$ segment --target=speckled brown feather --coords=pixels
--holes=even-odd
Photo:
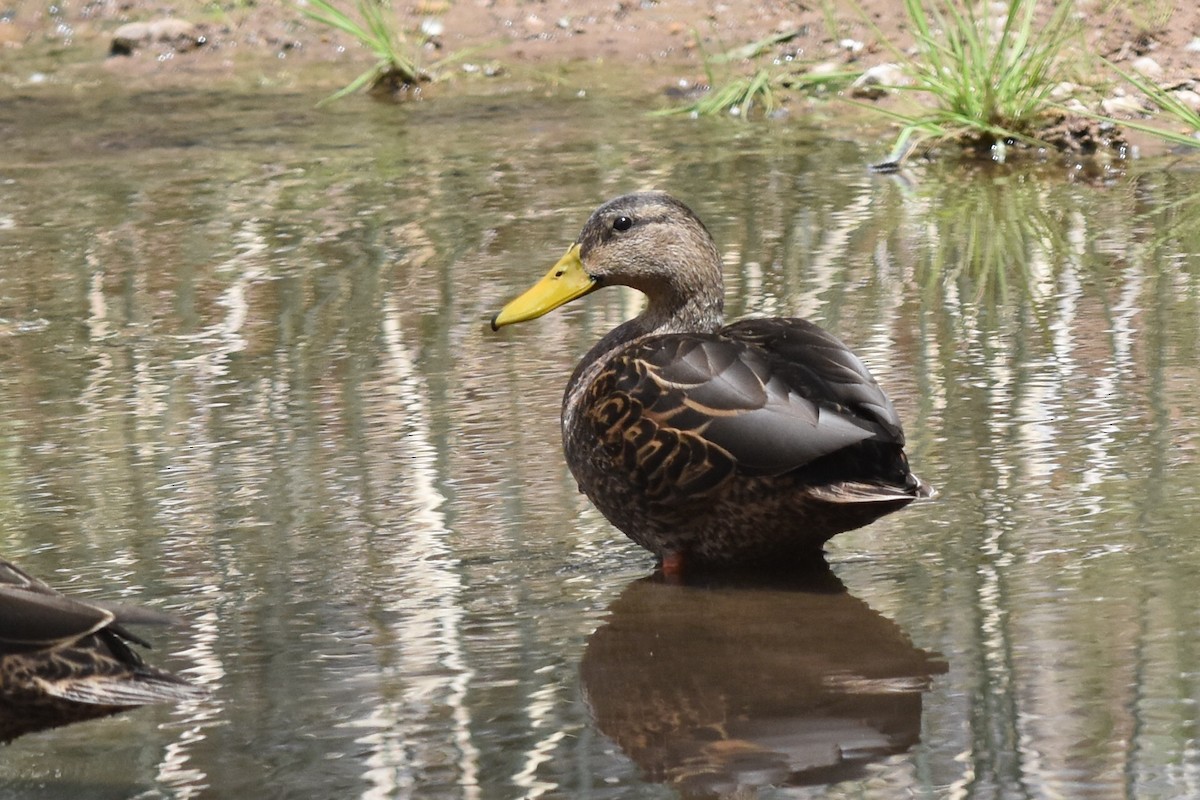
[[[903,438],[893,407],[852,353],[822,331],[825,353],[799,366],[794,357],[783,363],[754,341],[742,338],[742,326],[730,326],[712,334],[674,334],[647,338],[614,354],[579,399],[581,430],[567,458],[584,491],[609,518],[636,541],[657,552],[685,551],[692,561],[740,563],[793,557],[816,551],[833,534],[863,525],[913,500],[922,487],[909,477],[902,448]],[[769,320],[777,334],[812,338],[814,326],[802,320]]]

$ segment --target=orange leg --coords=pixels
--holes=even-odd
[[[670,578],[680,578],[683,576],[685,559],[682,551],[664,551],[661,560],[661,569],[664,576]]]

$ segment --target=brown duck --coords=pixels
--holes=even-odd
[[[582,491],[617,528],[659,557],[665,572],[675,572],[685,563],[717,566],[775,564],[817,555],[829,537],[867,524],[933,492],[909,470],[899,415],[862,362],[839,340],[806,319],[762,317],[724,325],[721,259],[711,235],[690,208],[666,193],[644,192],[617,197],[596,209],[576,241],[541,281],[504,307],[492,320],[492,329],[535,318],[606,285],[631,286],[648,296],[645,311],[606,334],[584,357],[567,383],[562,410],[563,443],[568,464]]]
[[[202,697],[205,693],[182,679],[145,663],[129,644],[149,645],[124,627],[128,624],[167,624],[176,621],[172,617],[141,607],[108,604],[67,597],[9,562],[0,559],[0,742],[6,742],[26,733],[108,715],[152,703],[175,702]]]

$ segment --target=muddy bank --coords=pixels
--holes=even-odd
[[[667,3],[632,0],[421,0],[396,4],[411,29],[426,23],[435,34],[426,54],[431,61],[453,54],[464,56],[442,72],[454,80],[439,82],[435,91],[479,91],[478,82],[487,82],[486,91],[565,84],[576,91],[645,91],[651,103],[666,106],[707,87],[705,58],[774,36],[784,39],[766,49],[758,64],[785,59],[817,68],[866,69],[896,58],[885,42],[904,48],[911,44],[900,0],[857,0],[866,17],[849,8],[829,18],[818,4],[753,0],[673,0]],[[0,55],[9,87],[48,80],[81,85],[103,74],[141,86],[236,83],[326,93],[343,85],[372,64],[372,55],[349,36],[312,22],[289,3],[233,3],[223,6],[194,2],[159,3],[146,0],[45,3],[19,0],[0,16]],[[1145,6],[1091,0],[1079,4],[1083,29],[1073,50],[1072,84],[1063,88],[1090,109],[1119,118],[1146,118],[1152,108],[1131,88],[1104,77],[1093,56],[1102,55],[1125,69],[1135,69],[1200,106],[1200,7],[1183,4],[1156,18]],[[120,26],[165,18],[190,23],[192,34],[150,38],[120,57],[109,55]],[[715,69],[718,80],[750,72],[753,64],[736,59]],[[785,110],[801,114],[815,102],[799,94],[785,94]],[[896,103],[886,96],[874,102]]]

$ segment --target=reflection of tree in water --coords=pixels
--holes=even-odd
[[[618,743],[651,780],[673,785],[689,797],[718,796],[754,786],[823,784],[859,777],[868,763],[886,755],[904,752],[919,741],[922,695],[948,666],[939,657],[916,648],[897,625],[847,592],[839,580],[825,567],[801,580],[727,580],[682,586],[652,577],[632,582],[609,608],[609,619],[589,638],[581,666],[582,687],[598,728]]]
[[[846,565],[844,574],[900,610],[915,637],[954,656],[943,703],[887,694],[859,707],[894,721],[886,735],[862,721],[868,737],[902,749],[916,734],[888,710],[923,703],[928,757],[912,782],[928,797],[952,784],[971,797],[1078,794],[1080,774],[1108,793],[1178,797],[1193,775],[1197,652],[1194,524],[1200,348],[1200,183],[1189,163],[1129,162],[1087,186],[1022,169],[926,163],[910,187],[866,175],[857,145],[818,138],[795,126],[744,134],[734,149],[720,125],[666,126],[629,138],[627,117],[543,98],[537,125],[500,100],[406,120],[370,114],[358,125],[297,110],[294,98],[243,97],[233,139],[227,118],[186,94],[154,101],[198,108],[194,119],[138,114],[145,98],[102,97],[102,115],[82,118],[92,100],[72,95],[7,152],[0,279],[0,467],[6,553],[39,576],[79,564],[78,589],[118,584],[189,619],[188,653],[152,655],[214,691],[184,720],[153,710],[7,747],[0,784],[47,785],[57,796],[154,793],[244,796],[269,776],[277,795],[340,796],[389,793],[389,781],[419,783],[422,796],[488,797],[597,794],[596,751],[569,696],[569,667],[601,596],[643,561],[580,500],[560,461],[557,411],[563,378],[594,339],[632,311],[619,292],[509,342],[485,334],[485,319],[564,246],[596,199],[650,183],[673,190],[704,214],[725,254],[728,316],[801,313],[851,341],[901,408],[915,466],[944,493],[927,513],[870,531],[871,563]],[[852,676],[902,647],[894,627],[843,593],[820,601],[859,608],[845,617],[782,587],[698,589],[635,583],[590,644],[585,676],[600,724],[660,781],[693,774],[751,742],[739,765],[752,764],[768,741],[762,730],[847,719],[851,700],[815,681],[837,657]],[[846,631],[879,631],[870,657],[838,646]],[[69,144],[66,160],[48,160],[49,141]],[[795,783],[830,773],[796,768]],[[894,797],[865,783],[845,790]],[[187,128],[188,147],[165,146]],[[747,610],[759,594],[772,613]]]

